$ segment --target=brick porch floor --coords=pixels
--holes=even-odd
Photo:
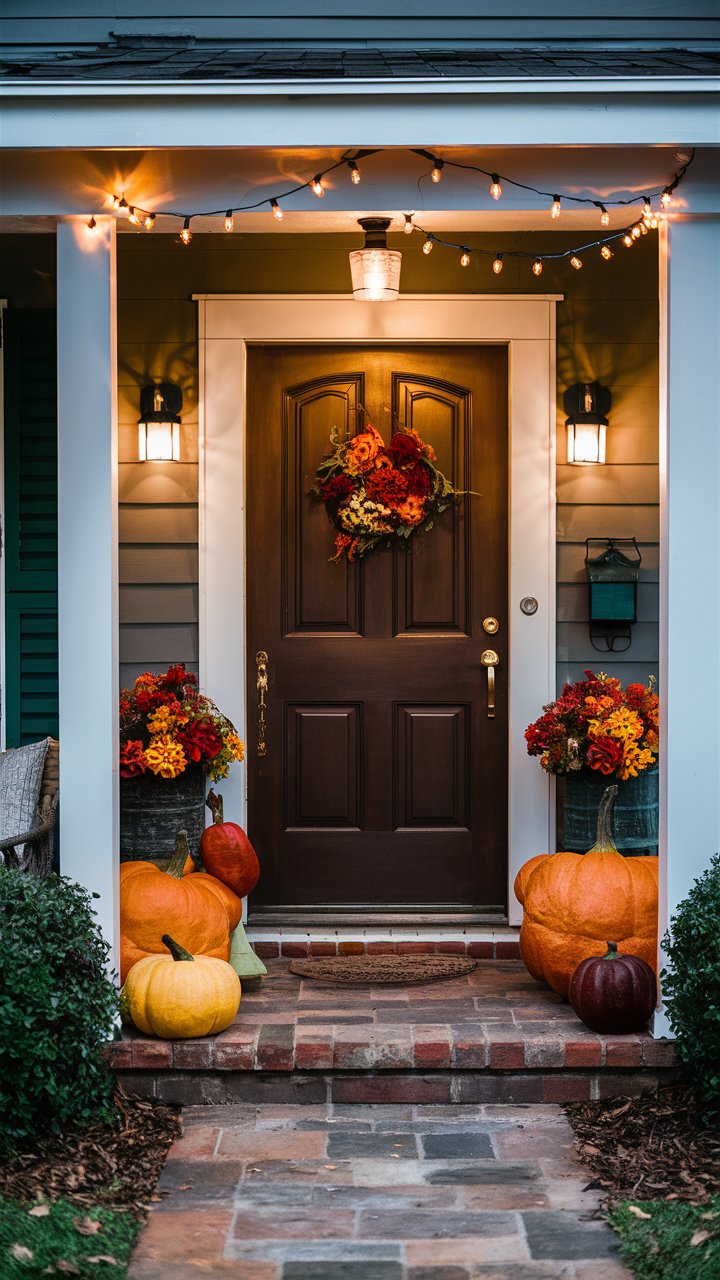
[[[563,1102],[641,1092],[670,1077],[675,1063],[673,1042],[654,1040],[647,1032],[624,1036],[600,1036],[587,1030],[560,996],[530,978],[521,962],[510,960],[481,961],[475,971],[460,979],[408,987],[340,987],[308,982],[289,973],[287,959],[267,960],[268,974],[259,990],[244,993],[238,1017],[229,1030],[214,1037],[173,1042],[152,1039],[128,1029],[109,1049],[110,1062],[130,1093],[183,1104],[203,1103],[304,1102],[430,1103]]]

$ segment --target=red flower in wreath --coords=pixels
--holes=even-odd
[[[365,479],[365,488],[368,495],[373,501],[378,502],[390,507],[396,507],[404,501],[408,493],[408,484],[404,475],[394,468],[383,468],[377,470]]]

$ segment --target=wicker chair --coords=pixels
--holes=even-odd
[[[42,877],[50,874],[53,862],[54,840],[59,790],[59,742],[51,737],[45,759],[36,822],[30,830],[0,840],[0,863]]]

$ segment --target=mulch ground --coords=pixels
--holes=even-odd
[[[0,1169],[0,1196],[25,1202],[63,1198],[86,1208],[104,1204],[124,1208],[140,1217],[144,1216],[154,1198],[154,1189],[170,1146],[181,1131],[179,1114],[171,1109],[128,1098],[119,1089],[116,1096],[117,1124],[96,1124],[85,1127],[69,1127],[64,1134],[47,1138],[5,1162]]]
[[[578,1153],[596,1176],[589,1186],[600,1189],[609,1205],[626,1198],[685,1201],[691,1204],[702,1204],[712,1195],[720,1193],[720,1113],[711,1116],[689,1087],[673,1086],[636,1098],[567,1105],[565,1110],[575,1133]]]

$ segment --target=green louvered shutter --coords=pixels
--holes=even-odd
[[[56,319],[54,311],[7,311],[4,317],[5,448],[5,521],[3,554],[5,558],[5,690],[6,741],[8,748],[58,733],[57,528],[57,446]]]

